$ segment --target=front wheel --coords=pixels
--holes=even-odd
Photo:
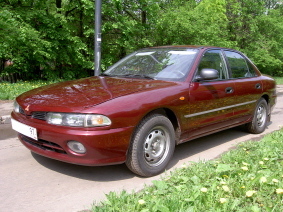
[[[158,114],[152,114],[145,118],[138,126],[132,138],[132,139],[127,156],[126,164],[130,170],[137,174],[141,176],[148,177],[156,175],[164,171],[172,156],[175,148],[175,135],[173,126],[170,120],[166,117],[162,115]]]
[[[247,131],[251,133],[256,134],[262,133],[265,129],[267,125],[268,117],[268,108],[267,103],[265,99],[261,98],[258,102],[255,110],[252,122],[246,124],[246,127]]]

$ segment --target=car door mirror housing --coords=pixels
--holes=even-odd
[[[210,80],[218,79],[219,77],[219,72],[217,70],[208,68],[205,68],[201,70],[199,74],[196,78],[197,81]]]

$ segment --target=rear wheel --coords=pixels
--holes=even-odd
[[[258,102],[254,114],[252,122],[246,124],[246,128],[248,132],[255,134],[257,134],[262,133],[265,129],[267,125],[268,117],[268,108],[267,103],[265,99],[261,98]]]
[[[174,135],[175,135],[173,126],[170,120],[166,117],[162,115],[158,114],[152,114],[147,117],[140,123],[135,132],[132,139],[129,149],[127,157],[126,164],[130,170],[139,175],[147,177],[156,175],[164,171],[172,156],[175,148]]]

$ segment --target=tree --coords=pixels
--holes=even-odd
[[[152,45],[150,38],[150,32],[156,18],[157,11],[159,10],[159,1],[155,0],[133,0],[109,0],[103,2],[103,10],[102,8],[103,15],[102,20],[103,24],[102,35],[103,42],[102,47],[102,53],[103,61],[102,63],[103,69],[112,64],[123,57],[127,54],[137,49]]]
[[[155,35],[158,45],[164,45],[175,44],[182,45],[186,44],[197,45],[214,45],[231,47],[234,44],[229,39],[227,30],[228,22],[226,15],[225,0],[204,0],[199,3],[193,0],[193,1],[180,2],[179,4],[162,14],[159,14],[160,18],[158,19],[157,26],[157,30]]]
[[[104,0],[102,11],[102,71],[126,55],[138,49],[149,46],[168,45],[204,45],[221,46],[235,48],[244,52],[255,61],[256,65],[261,68],[263,72],[279,76],[283,71],[282,39],[283,35],[283,1],[275,0],[146,0]],[[0,76],[10,73],[19,73],[22,79],[46,78],[50,79],[59,77],[69,79],[93,75],[94,59],[94,2],[90,0],[48,0],[44,1],[32,0],[1,0],[0,5]],[[3,63],[8,60],[12,60],[15,65],[4,68]]]
[[[282,56],[282,40],[283,36],[282,31],[283,24],[282,13],[282,6],[279,1],[261,0],[257,1],[249,0],[232,0],[227,2],[227,17],[229,21],[229,25],[228,27],[230,39],[236,43],[238,49],[246,53],[257,65],[263,73],[274,75],[279,75],[283,73],[282,67],[283,63]]]
[[[87,74],[81,72],[81,70],[92,68],[92,62],[87,61],[88,57],[87,47],[80,36],[77,35],[77,31],[73,31],[75,22],[70,22],[69,14],[74,8],[68,10],[66,1],[57,0],[39,1],[32,0],[26,1],[15,1],[9,0],[1,4],[0,20],[1,26],[1,30],[0,35],[3,40],[0,45],[0,58],[4,59],[13,59],[14,65],[10,68],[10,72],[25,74],[26,78],[41,78],[39,77],[52,78],[59,77],[72,78],[76,76],[86,76]],[[83,1],[77,1],[83,4]]]

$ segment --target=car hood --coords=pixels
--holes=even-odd
[[[156,80],[137,79],[127,78],[98,77],[97,77],[92,77],[71,81],[67,81],[37,88],[20,95],[17,99],[18,103],[27,111],[49,111],[53,109],[49,107],[57,108],[55,110],[59,112],[61,111],[72,112],[88,108],[121,96],[138,92],[173,86],[177,84],[176,82],[172,82]]]

